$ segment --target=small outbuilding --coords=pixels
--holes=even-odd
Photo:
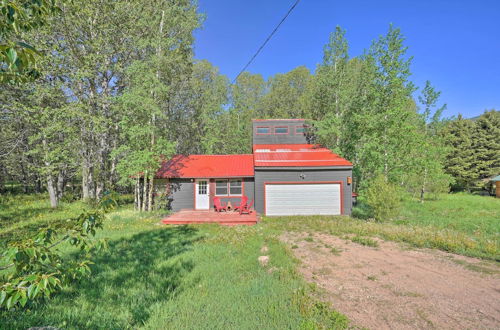
[[[496,197],[499,198],[500,198],[500,175],[499,175],[495,177],[490,180],[490,181],[494,183],[496,187]]]

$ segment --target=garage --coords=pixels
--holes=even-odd
[[[341,182],[297,182],[289,183],[278,182],[274,183],[265,183],[265,214],[270,216],[285,215],[338,215],[342,214],[342,186]]]

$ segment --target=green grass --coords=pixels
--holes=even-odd
[[[272,329],[301,328],[306,329],[347,327],[347,318],[314,298],[315,292],[295,271],[296,264],[290,253],[277,238],[277,232],[263,225],[248,227],[223,227],[216,225],[184,226],[176,227],[158,225],[158,218],[148,218],[125,207],[111,214],[99,236],[109,239],[109,248],[94,258],[93,272],[91,277],[72,284],[49,300],[29,306],[28,310],[0,312],[2,329],[24,329],[34,326],[53,326],[66,329],[199,329],[203,328],[218,329],[236,328],[241,329]],[[45,213],[40,210],[42,202],[30,197],[20,206],[3,208],[3,217],[14,217],[14,210],[22,216],[19,222],[11,221],[11,227],[24,228],[22,221],[32,224],[41,224],[59,220],[76,212],[81,204],[63,205],[59,210]],[[269,247],[270,264],[262,268],[257,261],[263,245]],[[5,223],[1,231],[7,236],[13,233]],[[23,208],[34,218],[23,216]]]
[[[447,195],[441,195],[439,199],[426,201],[422,204],[415,200],[404,200],[403,210],[399,220],[391,222],[376,222],[346,217],[317,216],[301,217],[278,217],[266,219],[267,224],[277,230],[285,230],[303,232],[317,231],[341,236],[353,234],[357,237],[378,237],[386,240],[407,243],[415,247],[433,248],[464,255],[500,261],[500,200],[492,197],[478,196],[466,194],[451,194]]]
[[[380,246],[379,245],[378,242],[368,237],[357,236],[353,236],[355,237],[350,238],[351,241],[365,246],[376,247]]]
[[[4,246],[13,239],[30,236],[38,231],[39,227],[51,224],[56,225],[72,217],[78,216],[86,205],[82,202],[68,203],[61,203],[60,207],[53,209],[50,207],[50,203],[46,194],[33,194],[29,195],[24,195],[0,196],[0,247]]]
[[[353,240],[360,244],[375,246],[374,237],[406,243],[418,247],[427,247],[499,261],[500,201],[487,197],[456,194],[422,204],[415,201],[405,201],[403,213],[398,221],[379,223],[345,217],[286,217],[266,218],[256,226],[228,227],[209,225],[173,227],[158,225],[158,218],[151,215],[143,215],[124,207],[111,214],[99,236],[109,239],[109,249],[95,257],[92,276],[69,286],[49,300],[34,304],[24,311],[0,312],[2,329],[24,329],[34,326],[53,326],[66,329],[137,329],[191,329],[202,328],[221,329],[344,328],[348,326],[347,319],[316,298],[322,294],[306,284],[296,272],[296,262],[287,248],[277,239],[285,230],[309,233],[305,240],[313,242],[312,232],[324,232]],[[0,212],[1,223],[0,235],[4,241],[27,236],[42,225],[57,222],[78,214],[85,205],[81,203],[64,204],[56,210],[51,210],[43,196],[30,195],[2,200]],[[263,245],[269,247],[270,264],[262,268],[257,261]],[[342,251],[332,248],[332,254]]]
[[[398,224],[407,225],[432,226],[441,229],[447,229],[459,231],[474,236],[494,239],[498,240],[500,232],[500,199],[492,197],[474,195],[462,193],[444,194],[440,195],[438,200],[432,200],[426,201],[422,204],[414,200],[409,200],[405,201],[402,209],[402,213],[399,220],[394,223]]]

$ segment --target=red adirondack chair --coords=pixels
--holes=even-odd
[[[220,201],[220,198],[216,197],[214,197],[214,207],[216,212],[227,211],[226,206],[225,204]]]
[[[248,202],[248,197],[244,195],[241,198],[240,204],[239,205],[235,205],[234,208],[235,211],[239,210],[242,206],[245,206]]]
[[[240,215],[245,214],[249,214],[253,211],[251,209],[253,205],[254,201],[253,199],[250,204],[246,204],[239,209],[239,211]]]

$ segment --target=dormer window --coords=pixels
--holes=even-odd
[[[264,135],[271,134],[271,128],[268,126],[260,126],[256,127],[256,134],[259,135]]]
[[[274,134],[288,134],[288,127],[286,126],[275,126],[274,129]]]

